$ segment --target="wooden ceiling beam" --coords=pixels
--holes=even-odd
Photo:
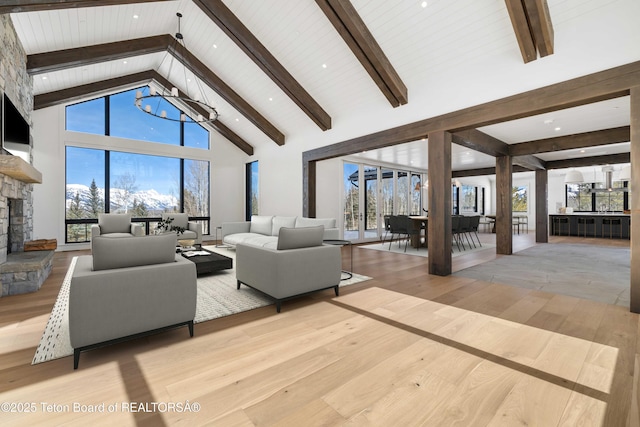
[[[16,13],[38,11],[44,11],[60,9],[105,6],[141,3],[167,1],[175,1],[173,0],[58,0],[54,1],[48,0],[17,0],[3,2],[0,6],[0,14],[11,13]]]
[[[174,85],[154,70],[149,70],[132,74],[116,78],[100,81],[52,92],[36,95],[34,98],[34,110],[45,108],[65,103],[69,103],[104,93],[109,90],[116,90],[119,88],[130,87],[137,84],[146,85],[152,80],[154,80],[167,89],[174,87]],[[226,126],[220,119],[206,124],[224,137],[248,155],[253,155],[254,148],[243,139]],[[195,104],[190,106],[195,109],[204,116],[208,116],[208,112],[201,107]],[[180,97],[186,95],[180,91]]]
[[[514,144],[509,146],[511,156],[516,156],[542,153],[574,149],[587,148],[597,146],[628,142],[630,141],[630,126],[621,127],[596,131],[538,140],[531,141]]]
[[[500,140],[475,129],[466,130],[457,132],[452,134],[452,142],[458,145],[466,147],[494,157],[506,155],[509,155],[509,145]]]
[[[191,53],[180,44],[170,35],[163,35],[150,37],[50,52],[28,55],[27,60],[27,71],[31,74],[38,74],[65,69],[152,53],[168,51],[197,76],[270,138],[279,145],[283,145],[285,141],[284,135],[253,107]]]
[[[554,53],[554,32],[550,16],[547,0],[522,0],[526,10],[529,24],[532,35],[538,51],[541,57],[545,57]]]
[[[452,178],[459,178],[481,176],[492,175],[496,174],[496,167],[490,167],[488,168],[483,168],[452,171]],[[517,165],[513,165],[512,171],[515,173],[520,172],[529,172],[530,170],[521,166]]]
[[[284,135],[264,117],[195,56],[180,44],[171,44],[168,48],[169,52],[208,86],[229,103],[242,114],[258,128],[280,146],[284,145],[285,141]]]
[[[27,72],[32,75],[61,70],[76,67],[136,56],[166,51],[168,46],[174,41],[173,37],[169,35],[156,36],[89,46],[27,55]]]
[[[149,70],[142,72],[105,80],[63,89],[56,91],[40,94],[34,96],[34,110],[46,108],[65,103],[70,103],[81,100],[88,97],[102,93],[105,91],[127,86],[131,86],[138,83],[142,85],[147,84],[153,77],[153,72]]]
[[[524,62],[527,63],[537,59],[537,55],[536,46],[530,29],[524,4],[523,4],[522,0],[505,0],[507,8],[515,34]]]
[[[341,0],[315,0],[318,5],[370,76],[393,107],[403,105],[408,102],[407,88],[406,87],[366,25],[350,2]]]
[[[615,154],[578,158],[550,161],[546,161],[547,169],[559,169],[605,165],[613,164],[630,163],[630,153],[619,153]]]
[[[249,58],[255,62],[272,80],[279,87],[287,94],[296,105],[323,130],[331,129],[331,118],[328,114],[269,51],[229,9],[225,6],[221,0],[193,0],[196,5],[215,23],[219,26],[222,31],[241,48]]]
[[[525,155],[523,156],[516,156],[512,157],[512,162],[514,165],[518,165],[523,167],[529,170],[546,170],[546,162],[538,157],[531,155]]]
[[[370,150],[420,140],[430,132],[445,129],[453,133],[475,128],[578,106],[629,95],[631,87],[640,86],[640,61],[631,63],[559,83],[554,84],[442,115],[425,119],[310,150],[303,153],[303,161],[318,161],[357,153],[366,150]]]

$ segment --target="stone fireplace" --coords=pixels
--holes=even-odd
[[[1,289],[0,296],[11,295],[38,290],[48,275],[52,265],[53,251],[23,252],[25,242],[32,239],[33,229],[33,202],[32,197],[33,183],[42,183],[42,174],[31,165],[32,130],[31,115],[33,108],[33,86],[31,78],[27,71],[27,55],[17,36],[9,14],[0,14],[0,41],[2,45],[0,52],[0,110],[0,141],[1,145],[0,162],[0,277]],[[17,141],[18,150],[27,153],[25,159],[12,155],[6,150],[12,143],[15,147]],[[17,125],[23,139],[13,140]]]

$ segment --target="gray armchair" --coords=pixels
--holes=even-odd
[[[98,215],[98,224],[93,224],[91,227],[91,237],[92,239],[98,236],[107,237],[130,237],[134,236],[139,237],[144,235],[144,229],[141,224],[131,224],[131,214],[129,213],[121,214],[103,213]]]
[[[322,243],[324,226],[312,227],[290,228],[283,227],[279,229],[278,249],[237,244],[236,249],[236,276],[238,290],[242,284],[260,291],[275,299],[277,312],[280,312],[282,301],[313,292],[333,288],[336,296],[339,296],[339,285],[341,278],[341,250],[340,246],[326,245]]]
[[[188,214],[184,213],[174,213],[170,212],[168,213],[162,213],[162,219],[164,220],[168,218],[174,218],[170,226],[182,227],[185,231],[180,235],[176,238],[183,239],[191,239],[195,240],[195,244],[202,244],[202,225],[194,221],[188,221]]]

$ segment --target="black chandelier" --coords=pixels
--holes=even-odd
[[[182,96],[175,86],[169,91],[164,88],[160,91],[150,84],[146,89],[136,91],[135,104],[137,108],[146,113],[159,118],[172,121],[182,122],[186,122],[186,113],[181,111],[180,116],[176,118],[169,116],[162,106],[163,101],[167,101],[181,110],[185,107],[192,111],[189,115],[193,122],[201,124],[215,121],[219,115],[216,109],[210,105],[203,89],[202,84],[194,73],[193,77],[196,83],[197,92],[192,97],[188,92]],[[179,11],[176,15],[178,18],[178,31],[175,35],[174,44],[174,51],[177,44],[181,44],[186,51],[186,47],[183,36],[180,31],[180,22],[182,15]],[[171,54],[168,75],[171,76],[174,60],[173,55]],[[186,73],[187,66],[183,66],[185,77],[185,82],[188,81]],[[169,48],[168,50],[160,65],[162,65],[169,54]]]

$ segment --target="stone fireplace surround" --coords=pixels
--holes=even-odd
[[[33,203],[32,196],[33,184],[42,182],[41,173],[19,157],[8,155],[0,155],[0,281],[2,285],[2,290],[0,296],[12,295],[37,291],[48,276],[51,270],[53,255],[53,251],[45,251],[23,252],[24,242],[32,239],[33,227]]]

